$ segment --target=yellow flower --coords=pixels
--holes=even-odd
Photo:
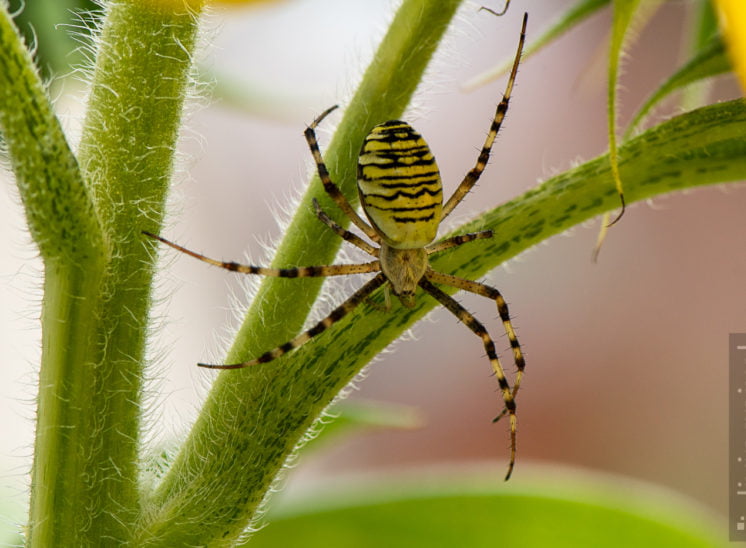
[[[735,72],[741,84],[742,91],[746,94],[746,0],[714,0],[718,12],[721,30],[726,41]]]

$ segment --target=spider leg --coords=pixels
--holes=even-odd
[[[321,208],[317,200],[314,197],[313,204],[317,217],[337,234],[346,241],[354,245],[369,254],[375,257],[379,257],[379,249],[374,247],[355,234],[345,229],[332,220]]]
[[[426,247],[427,254],[429,255],[449,249],[475,240],[491,238],[493,235],[493,230],[485,230],[474,233],[470,233],[454,236]]]
[[[503,397],[505,407],[510,416],[510,428],[511,450],[509,466],[505,479],[509,479],[515,464],[516,450],[516,432],[517,428],[516,407],[513,395],[496,352],[494,343],[484,326],[469,312],[455,300],[437,287],[426,278],[422,278],[419,282],[419,286],[437,300],[452,313],[473,332],[481,339],[495,375],[498,381]]]
[[[304,135],[317,167],[318,174],[327,193],[347,217],[372,240],[377,243],[381,241],[379,236],[371,226],[369,225],[359,216],[336,184],[332,181],[327,168],[321,154],[315,132],[315,129],[322,120],[331,112],[337,108],[337,104],[327,109],[312,122],[305,130]]]
[[[449,199],[444,205],[442,211],[442,219],[446,218],[467,194],[476,183],[487,165],[492,147],[508,109],[509,102],[525,40],[527,20],[527,14],[524,14],[520,38],[516,55],[503,97],[498,106],[488,134],[475,166],[465,177]]]
[[[386,277],[380,273],[360,288],[346,301],[333,310],[328,316],[306,331],[287,342],[249,361],[233,364],[213,364],[197,363],[201,367],[215,369],[238,369],[269,362],[301,346],[314,337],[320,334],[351,312],[373,292],[387,281]]]
[[[502,11],[498,12],[490,8],[483,6],[480,7],[480,11],[482,10],[487,11],[498,17],[504,15],[507,11],[510,4],[511,0],[506,0],[505,6],[504,7]]]
[[[489,298],[495,302],[506,333],[510,342],[512,352],[517,369],[512,395],[515,399],[519,389],[525,367],[525,359],[514,329],[511,322],[507,304],[502,295],[497,289],[487,285],[451,275],[438,272],[432,270],[428,270],[425,275],[427,279],[433,282],[454,287]],[[499,418],[505,413],[503,411],[498,418]]]
[[[225,262],[210,258],[201,254],[197,253],[157,235],[143,231],[146,236],[156,239],[173,248],[206,263],[228,270],[245,274],[252,274],[276,277],[291,278],[314,277],[321,277],[356,274],[375,272],[380,271],[380,264],[378,260],[369,263],[298,267],[290,268],[272,268],[250,265],[246,265],[234,262]]]

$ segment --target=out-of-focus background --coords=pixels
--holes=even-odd
[[[727,509],[727,334],[746,331],[746,189],[741,184],[701,189],[632,205],[610,233],[596,265],[590,259],[599,226],[599,220],[556,237],[502,266],[485,279],[506,295],[528,362],[520,399],[518,464],[512,481],[521,481],[522,469],[532,463],[571,465],[649,481],[681,492],[723,515]],[[324,108],[347,100],[394,11],[390,0],[289,0],[249,9],[215,9],[205,25],[203,67],[229,78],[250,100],[241,107],[203,98],[190,103],[174,185],[173,209],[163,234],[192,248],[220,258],[266,262],[265,244],[276,241],[312,166],[301,130]],[[300,461],[294,475],[334,477],[341,472],[397,470],[447,462],[491,461],[501,476],[508,456],[507,427],[490,423],[502,404],[480,341],[445,311],[439,310],[370,366],[351,398],[416,406],[426,424],[415,430],[365,432],[346,437]],[[460,220],[519,195],[547,177],[607,150],[605,57],[610,21],[609,10],[596,15],[543,52],[522,63],[508,115],[485,175],[454,216]],[[478,11],[479,3],[465,5],[439,52],[406,117],[424,135],[437,156],[448,193],[473,164],[505,85],[505,78],[467,94],[460,89],[465,81],[514,55],[523,11],[529,11],[529,41],[575,2],[568,0],[516,0],[502,19]],[[220,359],[245,295],[236,276],[164,250],[158,313],[164,325],[154,332],[151,441],[176,441],[187,431],[214,374],[196,368],[196,361]],[[2,174],[0,242],[0,334],[4,365],[0,370],[0,462],[1,488],[21,504],[32,452],[35,385],[38,357],[41,265],[25,231],[19,200],[8,175]],[[687,27],[689,2],[667,2],[628,51],[620,95],[622,127],[645,98],[682,60],[679,50]],[[57,87],[59,110],[73,133],[82,114],[80,87],[71,80]],[[508,347],[492,302],[464,294],[458,298],[491,329],[500,350]],[[726,78],[713,82],[712,98],[727,99],[739,95],[734,81]],[[677,102],[670,101],[657,111],[659,118],[678,112]],[[351,284],[329,286],[332,299],[340,300]],[[323,148],[333,121],[320,132]]]

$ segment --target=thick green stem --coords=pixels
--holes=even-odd
[[[155,497],[153,513],[145,527],[146,534],[157,540],[153,545],[168,546],[220,542],[229,545],[243,532],[287,458],[333,395],[313,401],[291,387],[297,371],[288,371],[284,362],[273,368],[247,370],[235,375],[220,375],[189,438]],[[404,0],[343,119],[325,155],[332,176],[349,197],[355,196],[355,157],[363,138],[374,124],[400,116],[414,91],[430,58],[460,1]],[[287,339],[300,329],[320,287],[321,280],[272,280],[264,282],[226,359],[232,362],[246,359]],[[323,264],[332,260],[339,246],[339,240],[314,217],[310,199],[316,197],[328,210],[333,211],[319,181],[315,178],[277,253],[274,265]],[[320,381],[324,376],[323,371],[314,371]]]
[[[32,470],[28,546],[76,546],[88,544],[83,540],[91,530],[90,465],[92,434],[85,426],[92,411],[93,377],[91,373],[98,361],[98,350],[94,334],[99,316],[100,292],[108,251],[90,194],[30,58],[3,5],[0,14],[0,123],[32,236],[37,244],[44,264],[45,275],[42,317],[42,345],[34,461]]]
[[[29,54],[12,22],[5,6],[0,4],[0,125],[25,211],[30,232],[39,249],[43,259],[62,259],[69,264],[76,264],[94,257],[99,258],[106,251],[102,231],[89,191],[79,170],[77,160],[70,149]]]
[[[91,544],[89,535],[92,528],[100,535],[93,522],[96,509],[90,496],[93,485],[86,479],[91,479],[90,459],[97,436],[83,426],[89,423],[94,401],[93,380],[97,354],[95,341],[92,336],[97,326],[100,283],[103,264],[90,264],[86,267],[65,265],[63,261],[45,261],[44,299],[42,313],[42,366],[40,372],[34,466],[32,472],[32,490],[27,547],[82,546]]]
[[[139,437],[141,426],[144,355],[153,265],[151,249],[143,241],[141,230],[159,230],[173,166],[173,158],[187,87],[197,29],[196,13],[188,10],[184,2],[130,1],[109,2],[98,49],[92,89],[80,147],[80,164],[91,185],[97,209],[112,247],[112,255],[102,289],[103,301],[96,335],[101,350],[100,363],[91,373],[92,392],[86,429],[92,437],[88,473],[91,502],[96,511],[90,518],[99,530],[91,533],[91,542],[111,535],[117,539],[127,538],[139,513]]]

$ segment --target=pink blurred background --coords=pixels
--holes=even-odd
[[[498,287],[508,300],[528,364],[520,399],[519,458],[514,480],[520,481],[522,467],[531,463],[556,463],[625,475],[674,489],[723,514],[727,511],[728,333],[746,331],[746,250],[743,184],[705,188],[632,205],[610,233],[597,265],[590,262],[599,220],[554,238],[496,270],[484,280]],[[263,244],[279,238],[278,214],[302,188],[312,164],[301,131],[324,107],[347,99],[393,12],[389,1],[298,0],[260,8],[215,13],[207,25],[208,65],[245,82],[258,96],[259,116],[215,103],[191,111],[184,136],[172,216],[164,233],[181,243],[223,259],[265,261]],[[400,341],[372,365],[352,396],[418,407],[427,424],[419,430],[369,432],[348,437],[322,453],[301,460],[298,473],[316,475],[363,470],[387,470],[435,463],[491,460],[499,476],[509,453],[505,426],[490,424],[501,403],[480,341],[444,310],[413,328],[415,340]],[[606,151],[605,56],[610,17],[607,9],[522,65],[508,115],[481,183],[457,210],[460,221],[523,193],[543,179]],[[437,156],[448,193],[472,165],[505,85],[504,78],[469,94],[460,91],[462,83],[514,54],[523,9],[529,12],[529,42],[574,1],[516,1],[501,20],[477,11],[479,3],[464,6],[406,117],[424,135]],[[195,367],[195,362],[222,356],[236,306],[231,295],[244,292],[234,276],[166,251],[160,293],[167,301],[158,311],[166,320],[153,352],[159,359],[152,407],[159,409],[152,439],[167,440],[183,436],[213,376]],[[32,249],[24,235],[14,191],[1,195],[12,227],[4,243],[2,337],[7,359],[0,396],[11,403],[2,422],[3,449],[0,459],[8,485],[24,481],[32,446],[34,381],[38,335],[33,313],[17,312],[40,300]],[[620,123],[625,124],[650,91],[677,66],[688,2],[667,2],[629,51],[622,82]],[[502,350],[508,347],[492,303],[470,295],[458,299],[486,323]],[[725,100],[739,95],[734,82],[727,77],[714,83],[713,96]],[[677,112],[676,102],[668,102],[659,115]]]

